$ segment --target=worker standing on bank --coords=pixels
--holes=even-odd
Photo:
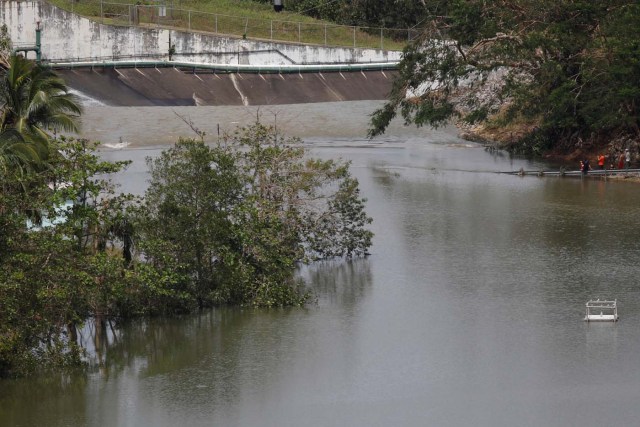
[[[630,154],[630,150],[627,148],[625,151],[625,169],[629,169],[630,165],[631,156]]]
[[[599,154],[597,158],[598,162],[598,166],[600,170],[604,169],[605,161],[605,157],[603,154]]]

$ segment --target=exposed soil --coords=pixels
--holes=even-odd
[[[597,156],[603,153],[606,157],[605,166],[610,169],[618,169],[620,156],[624,155],[626,149],[630,149],[631,157],[631,167],[636,168],[640,166],[640,138],[636,136],[622,135],[613,135],[584,141],[579,138],[571,144],[565,144],[565,148],[557,148],[541,154],[543,158],[555,164],[562,165],[568,168],[578,167],[580,161],[587,159],[593,167],[597,167]],[[507,149],[535,129],[535,125],[528,124],[526,125],[512,125],[505,127],[484,127],[480,126],[463,128],[460,134],[462,138],[478,142],[482,142],[500,149]],[[624,179],[634,178],[629,176]]]

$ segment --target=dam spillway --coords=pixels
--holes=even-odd
[[[401,52],[366,48],[343,48],[260,40],[247,40],[216,34],[187,31],[173,28],[133,26],[116,26],[94,21],[43,2],[4,1],[0,6],[0,15],[15,45],[33,45],[35,37],[42,32],[41,49],[43,64],[54,68],[70,87],[107,105],[116,106],[182,106],[263,105],[372,100],[384,100],[390,91]],[[175,54],[168,55],[168,45],[175,46]]]
[[[114,106],[174,106],[267,105],[387,99],[396,71],[316,72],[280,74],[192,72],[169,67],[165,68],[92,68],[60,69],[56,71],[70,87],[106,104]]]

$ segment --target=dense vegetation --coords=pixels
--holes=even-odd
[[[349,257],[366,254],[372,235],[365,227],[371,220],[366,216],[357,181],[350,176],[348,164],[306,158],[299,140],[283,138],[272,129],[257,124],[225,138],[222,142],[211,147],[198,140],[182,140],[155,159],[149,159],[151,181],[142,206],[136,213],[134,223],[140,250],[148,264],[163,272],[169,271],[176,285],[170,290],[181,294],[172,303],[180,302],[183,308],[225,303],[267,306],[278,305],[298,305],[305,301],[306,295],[300,292],[293,276],[296,263],[333,257]]]
[[[442,2],[437,2],[425,0],[335,0],[331,1],[323,0],[289,0],[284,2],[286,10],[293,11],[320,19],[329,20],[344,25],[354,25],[364,27],[375,27],[405,29],[414,27],[426,19],[429,14],[437,14]],[[272,0],[256,0],[265,3],[272,3]]]
[[[379,48],[383,45],[387,49],[399,50],[403,48],[407,40],[406,26],[399,30],[367,30],[337,25],[326,19],[316,19],[312,9],[305,14],[296,12],[294,8],[287,7],[280,13],[275,12],[271,2],[247,0],[185,0],[164,2],[167,7],[167,15],[160,18],[155,10],[159,3],[154,0],[112,0],[108,2],[97,0],[47,0],[55,6],[105,23],[117,25],[164,25],[169,27],[217,33],[231,36],[322,45],[368,48]],[[343,24],[368,26],[362,19],[352,24],[343,21]],[[332,10],[336,3],[332,3],[326,10]]]
[[[284,306],[304,304],[310,296],[295,278],[296,265],[318,259],[366,255],[373,234],[365,228],[372,220],[364,213],[364,201],[346,163],[308,158],[299,140],[286,138],[258,123],[207,146],[202,135],[196,140],[182,140],[156,158],[148,160],[152,180],[144,198],[118,193],[109,178],[121,172],[129,162],[105,162],[96,151],[98,144],[80,139],[55,137],[51,130],[74,129],[79,107],[57,76],[15,55],[8,60],[10,67],[0,73],[0,104],[3,119],[0,150],[0,377],[24,374],[38,367],[76,365],[82,360],[82,349],[77,346],[77,330],[91,316],[102,330],[105,321],[141,315],[182,313],[214,305]]]
[[[639,139],[640,73],[640,3],[626,0],[589,1],[557,0],[552,1],[526,0],[426,2],[438,4],[439,12],[423,23],[423,36],[405,50],[398,77],[387,104],[373,115],[370,135],[383,133],[390,121],[399,112],[408,123],[437,126],[456,118],[466,124],[483,124],[485,129],[512,129],[517,137],[507,138],[514,150],[539,153],[552,149],[566,151],[579,149],[588,150],[616,137],[635,148]]]

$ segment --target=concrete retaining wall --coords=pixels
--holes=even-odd
[[[40,20],[42,29],[42,54],[44,59],[54,61],[67,61],[77,59],[100,61],[122,58],[135,59],[162,58],[167,56],[170,37],[176,48],[175,60],[191,62],[231,64],[268,65],[331,63],[377,62],[396,61],[400,59],[401,52],[375,49],[335,48],[246,40],[200,33],[194,33],[164,29],[152,29],[104,25],[57,8],[45,2],[29,1],[2,1],[0,7],[0,17],[7,26],[14,45],[35,44],[36,23]]]

